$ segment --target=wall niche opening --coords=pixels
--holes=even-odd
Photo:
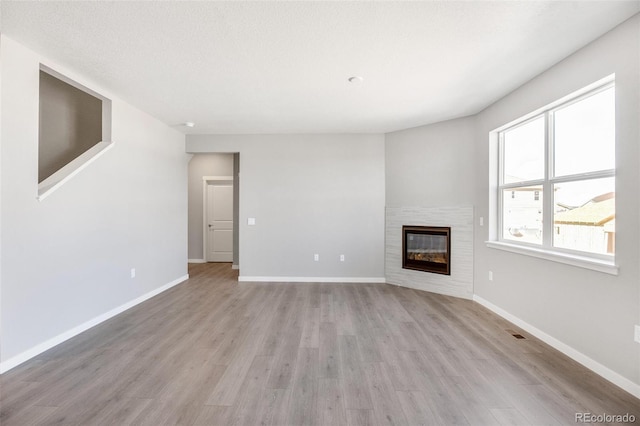
[[[38,198],[43,199],[46,194],[59,186],[90,162],[99,154],[111,145],[111,100],[41,64],[39,78],[39,128],[38,151]]]

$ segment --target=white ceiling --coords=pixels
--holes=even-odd
[[[639,11],[640,1],[511,1],[327,2],[166,2],[154,1],[129,2],[17,2],[2,0],[2,33],[64,65],[78,71],[171,126],[186,121],[196,121],[195,129],[181,129],[188,133],[369,133],[387,132],[474,114]],[[347,78],[358,74],[365,80],[357,85],[349,84]]]

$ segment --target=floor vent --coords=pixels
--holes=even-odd
[[[513,330],[507,329],[506,331],[514,337],[514,338],[519,339],[527,339],[522,335]]]

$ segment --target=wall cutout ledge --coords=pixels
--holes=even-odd
[[[115,143],[111,142],[103,142],[98,143],[64,166],[42,182],[38,184],[38,193],[37,198],[40,202],[43,200],[70,179],[112,147]]]

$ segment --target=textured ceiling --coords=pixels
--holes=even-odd
[[[476,113],[522,84],[639,11],[640,1],[436,1],[414,2],[104,2],[17,2],[2,0],[2,33],[60,63],[76,70],[170,125],[192,120],[198,125],[186,133],[377,133],[402,129]],[[357,85],[349,84],[347,78],[358,74],[365,80]]]

